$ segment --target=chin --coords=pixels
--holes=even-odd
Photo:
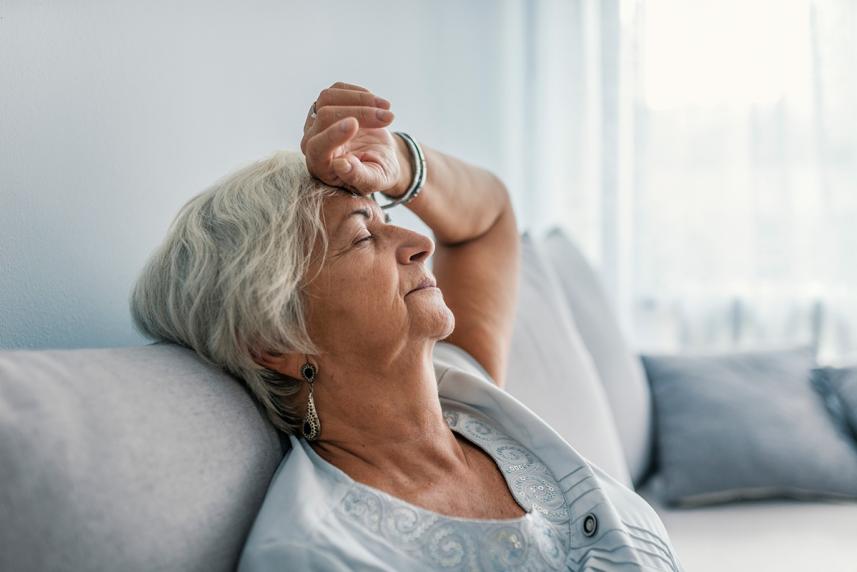
[[[426,301],[411,307],[410,316],[410,329],[413,336],[417,338],[423,338],[442,339],[451,334],[455,327],[455,317],[452,311],[442,299],[431,294],[426,294]],[[428,298],[436,298],[430,302]]]
[[[455,328],[455,319],[454,315],[450,309],[444,304],[446,311],[448,315],[448,319],[445,325],[444,332],[440,339],[443,339],[451,335]]]

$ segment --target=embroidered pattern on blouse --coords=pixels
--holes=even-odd
[[[490,421],[469,412],[445,409],[444,417],[449,426],[478,445],[492,457],[500,468],[515,498],[529,513],[517,520],[479,520],[448,517],[412,505],[385,493],[355,482],[338,509],[350,518],[412,556],[434,568],[448,570],[544,570],[561,568],[568,552],[569,516],[565,497],[547,467],[527,449],[498,431]]]

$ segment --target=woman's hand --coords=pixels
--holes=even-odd
[[[393,134],[386,127],[391,124],[394,116],[390,110],[390,102],[374,95],[365,88],[347,83],[338,82],[321,92],[315,103],[316,117],[312,118],[309,112],[305,123],[301,149],[305,156],[309,173],[329,185],[346,188],[364,195],[382,191],[396,197],[396,192],[390,190],[400,188],[404,170],[400,156],[400,149]]]

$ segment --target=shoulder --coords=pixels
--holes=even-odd
[[[584,504],[578,503],[589,514],[596,514],[609,529],[618,530],[618,534],[607,536],[596,535],[594,546],[616,550],[620,547],[635,548],[639,532],[644,532],[650,541],[652,548],[651,554],[638,554],[634,558],[647,559],[651,556],[661,562],[668,562],[672,570],[683,571],[683,567],[676,554],[669,534],[660,516],[645,498],[616,479],[597,465],[588,463],[596,481],[595,485],[609,502],[610,511],[592,510]],[[610,521],[615,512],[616,521]]]
[[[290,435],[291,447],[274,474],[243,549],[241,560],[249,562],[267,562],[269,558],[282,556],[284,552],[292,551],[296,547],[313,547],[312,538],[317,537],[329,527],[332,513],[349,488],[337,475],[314,461],[306,443]],[[245,570],[265,570],[265,567],[250,567]]]
[[[240,555],[238,572],[261,572],[287,570],[327,571],[336,572],[351,570],[410,570],[415,568],[406,556],[373,532],[381,515],[378,510],[372,511],[371,503],[363,505],[354,497],[355,485],[344,480],[337,469],[318,462],[319,457],[305,441],[290,437],[292,449],[275,474]]]
[[[241,553],[239,572],[262,572],[285,569],[330,571],[351,570],[390,570],[413,569],[412,566],[389,564],[393,562],[400,564],[401,556],[388,545],[373,537],[354,515],[360,516],[360,507],[350,513],[346,508],[355,488],[354,482],[338,469],[324,462],[304,440],[289,436],[291,448],[275,472]]]
[[[256,572],[279,571],[285,569],[340,572],[346,572],[352,569],[345,561],[331,552],[310,544],[285,541],[277,541],[264,544],[243,552],[237,568],[238,572]]]

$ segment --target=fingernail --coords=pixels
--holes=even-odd
[[[393,116],[392,112],[386,110],[382,110],[380,109],[376,111],[376,116],[379,120],[384,121],[389,121]]]
[[[347,119],[340,122],[340,126],[339,129],[344,132],[348,130],[351,122]]]
[[[376,96],[375,101],[376,107],[387,108],[391,107],[391,103],[387,100],[383,98],[379,97]]]

